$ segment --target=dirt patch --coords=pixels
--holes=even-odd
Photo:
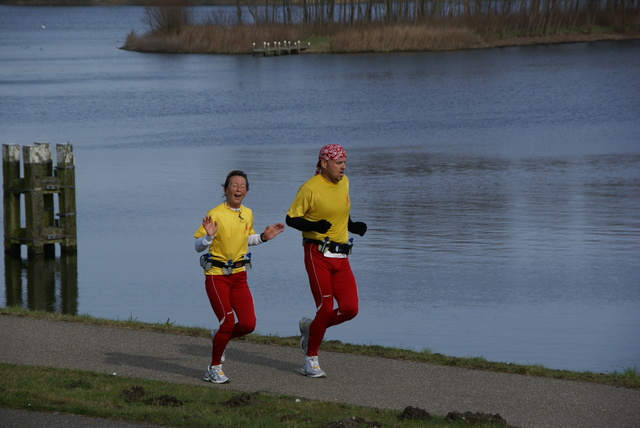
[[[183,406],[184,402],[171,395],[149,396],[144,387],[139,386],[135,386],[129,389],[121,391],[121,396],[127,403],[136,402],[140,402],[149,405],[171,407]]]
[[[80,388],[85,389],[90,387],[91,385],[87,382],[83,380],[70,380],[63,386],[66,388],[73,389]]]
[[[431,415],[423,409],[411,406],[409,406],[404,409],[403,413],[398,416],[398,420],[423,420],[427,421],[431,419]]]
[[[121,397],[127,402],[133,402],[140,401],[142,397],[147,394],[144,387],[138,386],[134,386],[127,390],[121,391]]]
[[[379,422],[371,421],[366,421],[365,419],[354,417],[346,418],[342,420],[334,422],[329,423],[321,426],[320,428],[341,428],[350,427],[348,428],[355,427],[371,427],[373,428],[382,426]]]
[[[228,407],[236,407],[243,406],[254,405],[260,402],[259,395],[256,391],[253,393],[245,393],[231,397],[231,398],[222,404]]]
[[[463,413],[457,412],[451,412],[446,415],[445,419],[450,421],[459,422],[465,422],[470,425],[480,424],[489,425],[494,425],[500,427],[509,427],[508,423],[498,414],[492,415],[491,414],[467,412]]]
[[[168,407],[174,407],[183,406],[184,402],[171,395],[161,395],[159,396],[151,397],[145,400],[145,404],[152,405]]]
[[[491,414],[466,412],[449,412],[445,418],[447,421],[472,425],[493,426],[507,428],[512,427],[498,414],[493,415]],[[319,428],[368,427],[380,427],[381,423],[374,421],[367,421],[361,418],[353,417],[323,425]],[[426,410],[408,405],[398,417],[398,420],[428,421],[433,418]]]

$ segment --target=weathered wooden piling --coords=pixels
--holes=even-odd
[[[4,144],[2,149],[3,163],[4,251],[14,256],[20,256],[20,246],[26,244],[29,256],[34,255],[55,256],[55,244],[60,244],[61,253],[75,253],[77,249],[75,189],[75,168],[72,147],[69,143],[56,145],[57,164],[54,171],[49,143],[36,143],[22,148],[24,163],[24,178],[20,178],[20,145]],[[24,197],[24,227],[21,226],[21,197]],[[54,196],[58,197],[57,204],[59,213],[55,213],[56,200]]]
[[[20,178],[20,149],[18,145],[3,145],[2,151],[3,167],[3,206],[4,228],[4,245],[5,251],[15,256],[20,256],[20,243],[15,241],[12,237],[18,237],[20,232],[20,215],[21,211],[20,202],[20,192],[13,192],[13,186],[21,187]]]

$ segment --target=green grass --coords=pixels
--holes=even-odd
[[[257,393],[243,394],[220,389],[129,378],[74,370],[0,364],[0,407],[39,411],[69,413],[118,420],[137,421],[167,426],[188,427],[316,427],[346,419],[356,418],[386,427],[449,426],[462,426],[454,423],[447,423],[444,417],[434,417],[429,421],[399,421],[398,417],[403,412],[383,410],[309,400],[302,400],[287,396],[280,396]]]

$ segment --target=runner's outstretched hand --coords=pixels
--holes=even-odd
[[[277,223],[273,225],[267,225],[264,231],[261,235],[261,239],[264,241],[267,241],[272,239],[284,231],[285,227],[286,226],[282,223]]]

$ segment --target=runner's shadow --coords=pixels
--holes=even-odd
[[[296,371],[297,366],[290,361],[274,358],[266,352],[256,351],[247,351],[234,346],[234,342],[230,341],[225,352],[226,360],[226,364],[230,364],[234,362],[252,365],[262,366],[286,372]],[[183,354],[196,357],[202,356],[203,361],[209,362],[211,354],[211,348],[210,341],[206,340],[205,345],[183,344],[179,346],[180,352]]]
[[[179,350],[181,354],[196,357],[204,356],[206,360],[211,354],[211,341],[206,341],[203,345],[187,344],[182,344],[178,345]]]
[[[190,344],[179,345],[179,352],[190,357],[202,357],[202,364],[196,364],[187,366],[177,363],[170,357],[144,356],[119,352],[111,352],[105,353],[105,363],[114,366],[124,366],[137,369],[148,370],[152,372],[161,372],[184,376],[193,377],[196,372],[196,377],[200,377],[199,371],[210,362],[211,349],[205,341],[203,346]],[[297,366],[291,360],[274,358],[266,351],[249,351],[235,347],[230,343],[225,351],[226,357],[226,365],[235,363],[253,366],[259,366],[287,373],[297,370]]]
[[[149,356],[143,356],[118,352],[110,352],[105,354],[105,363],[110,365],[125,366],[139,369],[143,369],[156,372],[158,371],[186,376],[193,376],[194,367],[187,367],[173,362],[169,359]]]
[[[266,350],[256,349],[258,350],[248,350],[235,347],[232,345],[227,348],[226,352],[227,362],[236,361],[243,364],[268,368],[273,370],[277,370],[285,373],[289,373],[297,371],[299,362],[292,359],[284,355],[276,357],[271,353]]]

